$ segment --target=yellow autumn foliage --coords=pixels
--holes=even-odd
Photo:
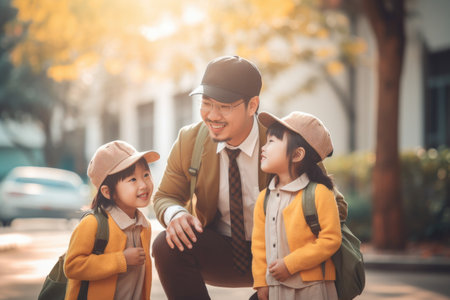
[[[342,14],[319,10],[320,0],[213,0],[209,1],[197,0],[41,0],[13,0],[13,4],[18,10],[17,21],[8,31],[12,35],[18,35],[26,28],[26,37],[11,51],[11,59],[14,64],[28,63],[36,70],[47,70],[48,75],[58,81],[78,79],[83,71],[96,65],[103,66],[110,74],[117,74],[127,69],[138,80],[150,76],[178,73],[193,69],[192,55],[204,56],[206,60],[230,50],[256,61],[263,69],[280,62],[280,54],[270,48],[281,40],[286,53],[283,57],[284,61],[302,60],[307,52],[321,60],[333,61],[326,69],[336,73],[341,67],[338,62],[341,50],[347,56],[360,55],[365,49],[365,42],[346,36],[342,27],[349,26]],[[333,39],[333,44],[343,47],[336,53],[320,48],[316,43]],[[334,25],[340,29],[330,33]]]
[[[78,75],[78,71],[74,65],[65,66],[63,65],[58,65],[56,66],[51,66],[47,71],[47,75],[55,80],[55,81],[60,82],[66,80],[71,80],[77,77]]]
[[[315,54],[319,59],[326,59],[330,57],[336,56],[337,53],[336,48],[328,45],[329,46],[323,46],[316,49]]]
[[[334,61],[331,61],[326,64],[326,68],[327,72],[331,75],[336,75],[341,73],[344,69],[342,62],[336,60],[332,60]]]
[[[366,52],[367,50],[367,44],[363,39],[359,38],[353,38],[353,39],[343,44],[343,52],[350,56],[357,56]]]

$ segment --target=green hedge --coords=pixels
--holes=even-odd
[[[405,220],[408,240],[414,241],[421,240],[443,240],[450,244],[450,148],[445,148],[436,149],[408,151],[401,153],[402,179],[402,197],[405,215]],[[353,153],[349,155],[332,157],[325,160],[325,165],[329,173],[332,174],[335,182],[349,204],[349,216],[347,222],[349,226],[361,240],[366,241],[370,240],[372,215],[371,211],[372,183],[372,172],[376,157],[373,153]]]

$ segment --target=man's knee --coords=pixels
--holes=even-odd
[[[155,259],[155,260],[159,260],[165,256],[170,248],[167,243],[166,238],[166,233],[167,232],[163,231],[154,239],[152,246],[152,254]]]

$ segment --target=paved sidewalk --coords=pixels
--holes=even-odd
[[[369,245],[363,244],[361,248],[364,256],[365,264],[366,269],[379,270],[414,271],[422,271],[445,272],[450,273],[450,250],[437,251],[430,249],[410,249],[405,252],[383,252],[375,250]],[[248,299],[254,291],[250,288],[223,288],[207,286],[209,292],[212,299],[216,300],[235,299]],[[152,299],[166,299],[158,277],[156,269],[154,267],[153,272]],[[382,299],[377,296],[372,296],[375,292],[368,282],[366,282],[366,288],[362,295],[356,298],[371,299]],[[417,290],[418,291],[409,291],[405,292],[407,300],[408,295],[416,294],[421,292],[424,293],[423,297],[417,296],[417,299],[427,299],[430,297],[437,299],[448,299],[443,297]],[[157,220],[152,220],[153,238],[164,229]]]
[[[429,271],[450,273],[450,250],[433,245],[418,247],[408,247],[408,250],[403,252],[379,252],[366,244],[362,246],[362,251],[364,255],[366,270],[376,270]],[[212,299],[216,300],[235,299],[248,299],[254,291],[250,288],[223,288],[207,286],[209,292]],[[30,243],[30,237],[24,234],[17,233],[11,230],[5,228],[0,236],[0,252],[19,248]],[[155,268],[153,268],[153,273],[152,292],[151,299],[166,299]],[[163,229],[163,228],[156,219],[151,220],[153,233],[152,238],[156,237]],[[370,293],[369,288],[378,288],[372,287],[368,284],[366,294]],[[366,296],[361,298],[368,299],[372,298]],[[428,295],[424,298],[419,299],[429,299]],[[381,299],[375,296],[373,299]]]
[[[435,249],[438,247],[428,246],[419,247],[415,246],[410,246],[404,251],[378,251],[369,245],[364,244],[360,247],[364,257],[365,268],[377,270],[391,270],[414,271],[450,272],[450,248],[445,248]]]
[[[445,248],[439,245],[409,246],[407,250],[399,252],[391,251],[378,251],[366,243],[361,246],[364,257],[365,267],[369,269],[416,270],[450,272],[450,247]],[[16,248],[29,243],[29,237],[23,234],[16,233],[7,229],[0,235],[0,252]],[[151,219],[152,231],[152,239],[164,229],[156,219]]]

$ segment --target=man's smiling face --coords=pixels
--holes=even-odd
[[[211,138],[217,142],[226,142],[232,146],[236,146],[243,142],[250,132],[253,125],[254,115],[259,103],[259,97],[253,97],[246,106],[244,99],[241,99],[231,103],[223,103],[215,100],[204,95],[202,101],[200,111],[202,119],[208,127]]]

